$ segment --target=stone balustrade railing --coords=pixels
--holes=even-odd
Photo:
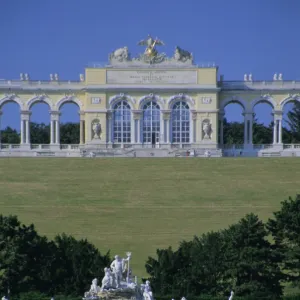
[[[7,144],[3,143],[5,144],[0,144],[0,149],[5,151],[6,150],[23,150],[21,144]],[[48,144],[31,144],[30,147],[31,150],[51,150],[51,147],[54,145]],[[80,145],[78,144],[60,144],[60,150],[69,150],[67,151],[74,150],[80,150]]]
[[[223,90],[296,90],[300,89],[300,81],[297,81],[277,80],[275,81],[220,81],[219,83],[219,87]]]

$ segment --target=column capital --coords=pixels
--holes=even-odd
[[[134,119],[137,120],[141,119],[142,114],[142,110],[132,110],[133,116]]]
[[[21,120],[29,121],[30,120],[31,112],[32,111],[25,110],[21,110]]]
[[[83,111],[78,111],[78,113],[80,117],[80,121],[85,121],[85,112]]]
[[[59,121],[59,118],[61,114],[60,111],[50,111],[50,120],[53,121]]]
[[[196,110],[191,110],[192,118],[192,120],[197,120],[197,115],[198,115]]]
[[[106,112],[106,116],[108,120],[112,119],[113,113],[113,111],[111,110],[109,110]]]
[[[164,121],[165,120],[169,120],[170,119],[171,111],[172,110],[161,110],[162,116]]]
[[[61,112],[58,110],[51,110],[49,111],[50,115],[61,115]]]

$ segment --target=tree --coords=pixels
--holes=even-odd
[[[287,113],[287,122],[290,128],[291,133],[293,138],[292,141],[294,143],[299,143],[300,141],[300,102],[295,101],[294,104],[293,109]]]
[[[226,243],[225,253],[226,257],[227,270],[225,274],[225,278],[230,279],[235,283],[234,289],[239,296],[263,297],[266,299],[279,299],[282,295],[282,288],[280,281],[285,278],[280,269],[280,264],[282,260],[282,255],[271,244],[267,239],[268,233],[263,222],[259,220],[258,216],[253,214],[249,214],[240,220],[238,224],[234,224],[224,231],[224,236]]]
[[[104,276],[104,268],[110,264],[109,252],[103,256],[100,253],[95,247],[86,240],[76,240],[74,237],[63,234],[55,237],[55,241],[48,241],[46,237],[38,235],[33,225],[26,226],[21,224],[16,216],[12,216],[4,217],[0,214],[0,293],[7,293],[9,289],[13,296],[24,293],[37,291],[51,296],[55,294],[74,295],[79,296],[82,291],[87,289],[91,279],[95,277],[100,278]]]
[[[1,143],[12,144],[19,144],[20,142],[20,135],[16,130],[11,128],[12,127],[7,127],[3,130],[1,130]]]
[[[103,257],[95,246],[91,244],[86,240],[76,240],[74,237],[63,234],[55,237],[54,241],[57,247],[56,258],[56,265],[58,266],[52,283],[55,288],[56,293],[63,293],[69,295],[80,295],[82,291],[87,290],[91,279],[95,278],[102,278],[104,275],[104,267],[108,266],[110,262],[110,256],[108,251]]]
[[[60,143],[63,144],[79,144],[80,134],[80,128],[79,123],[65,123],[60,125]]]
[[[50,142],[50,125],[45,125],[44,123],[38,124],[39,123],[30,122],[30,140],[32,144],[49,144]]]
[[[43,291],[48,288],[47,285],[47,280],[50,278],[45,276],[47,264],[51,263],[51,258],[53,254],[50,250],[47,239],[38,235],[33,225],[26,226],[21,224],[18,220],[16,216],[12,216],[4,217],[0,214],[0,286],[1,292],[6,292],[9,290],[14,295],[29,290],[35,290],[37,289]]]
[[[274,213],[274,219],[268,219],[267,227],[271,233],[274,239],[276,247],[277,247],[284,257],[283,266],[284,271],[288,274],[288,281],[292,282],[293,285],[300,287],[300,218],[300,195],[297,195],[294,200],[290,197],[286,200],[281,203],[281,210]]]

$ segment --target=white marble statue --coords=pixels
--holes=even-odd
[[[102,134],[101,124],[98,122],[96,122],[92,124],[93,134],[94,132],[93,139],[101,139],[101,132]]]
[[[276,72],[273,76],[273,80],[276,81],[277,81],[277,74]]]
[[[146,283],[141,285],[141,287],[143,294],[143,300],[153,300],[153,295],[150,284],[150,281],[147,280]]]
[[[98,294],[101,290],[99,286],[98,285],[98,281],[95,277],[95,280],[94,278],[90,287],[90,290],[84,294],[84,297],[87,298],[91,298],[97,296]]]
[[[85,75],[81,74],[78,76],[80,77],[80,81],[83,82],[84,80],[84,76]]]
[[[102,280],[101,292],[102,291],[105,289],[110,289],[108,288],[114,287],[114,282],[113,277],[111,273],[111,270],[108,268],[104,268],[104,271],[105,275],[103,279]]]
[[[250,81],[252,81],[252,74],[250,72],[248,79]]]
[[[20,73],[20,80],[23,81],[24,80],[24,76],[23,73]]]
[[[54,77],[55,81],[58,81],[59,79],[57,72],[55,75],[54,73]]]
[[[126,259],[122,258],[118,255],[117,256],[116,254],[115,259],[111,264],[110,267],[115,277],[116,284],[116,288],[120,288],[121,286],[121,282],[125,268],[125,262],[130,260],[130,256],[127,258]]]
[[[177,61],[186,62],[188,60],[193,60],[193,57],[191,53],[186,50],[183,49],[177,46],[176,46],[174,55],[174,59]]]
[[[281,80],[279,81],[283,80],[282,76],[283,76],[281,72],[278,76],[278,80]]]
[[[25,80],[28,81],[29,81],[29,74],[27,73],[25,73]]]
[[[228,300],[232,300],[234,295],[234,293],[235,292],[231,291],[231,294]]]
[[[124,46],[126,47],[120,48],[116,50],[112,53],[110,55],[110,60],[114,59],[120,62],[126,61],[129,60],[130,55],[129,52],[128,47]]]
[[[54,79],[53,74],[50,74],[50,81],[53,81]]]
[[[246,74],[244,74],[244,81],[248,81],[248,75]]]
[[[211,135],[211,125],[209,121],[205,121],[204,120],[203,125],[204,139],[210,139]]]

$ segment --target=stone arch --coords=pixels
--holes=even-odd
[[[58,111],[62,105],[66,103],[71,103],[69,102],[77,104],[80,110],[82,110],[83,104],[77,97],[73,96],[66,96],[64,97],[58,101],[56,105]]]
[[[300,95],[290,95],[284,99],[280,102],[280,107],[283,112],[284,106],[284,105],[291,101],[295,101],[300,102]]]
[[[224,110],[224,109],[228,104],[232,103],[236,103],[240,104],[243,108],[244,111],[246,111],[247,105],[247,101],[242,98],[238,96],[230,96],[232,97],[224,98],[226,99],[220,101],[220,110]]]
[[[151,93],[151,94],[143,96],[139,101],[139,109],[143,109],[144,104],[145,104],[149,101],[156,101],[159,106],[161,111],[164,107],[164,100],[159,96]]]
[[[54,105],[51,99],[50,99],[45,95],[39,95],[41,96],[36,96],[28,100],[26,104],[29,111],[30,109],[33,105],[33,104],[41,102],[43,102],[47,104],[48,104],[49,108],[52,110],[54,107]]]
[[[271,105],[274,110],[276,107],[276,103],[272,97],[268,95],[264,95],[266,96],[261,96],[252,100],[251,103],[251,109],[254,113],[254,107],[259,103],[267,103]]]
[[[168,104],[168,108],[171,109],[175,102],[179,101],[183,101],[187,103],[189,106],[189,110],[194,109],[195,103],[195,102],[190,96],[182,94],[177,94],[179,95],[174,95],[169,98],[167,102]]]
[[[110,97],[109,102],[110,109],[113,109],[114,105],[118,102],[123,100],[127,101],[131,109],[134,109],[134,105],[136,102],[134,98],[128,95],[121,93],[121,94]]]
[[[19,97],[14,94],[9,94],[11,95],[6,95],[5,97],[0,99],[0,109],[1,109],[3,105],[7,102],[14,102],[18,104],[21,110],[24,109],[24,105]]]

